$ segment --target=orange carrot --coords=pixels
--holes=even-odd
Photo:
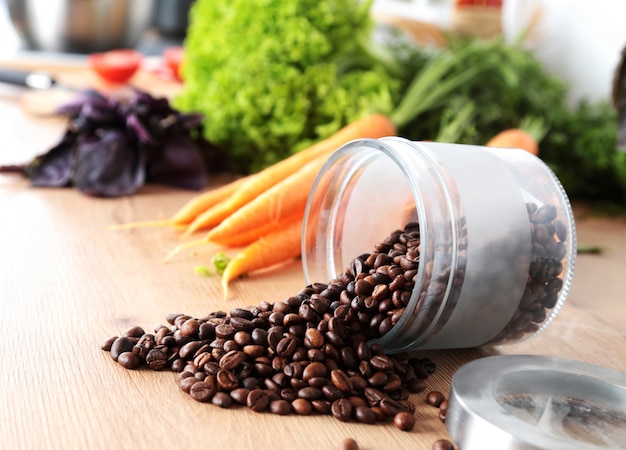
[[[209,209],[200,217],[190,224],[185,234],[188,235],[198,230],[210,228],[215,226],[242,206],[249,202],[274,185],[286,178],[312,160],[324,155],[328,156],[343,145],[357,138],[378,138],[396,135],[397,131],[395,126],[389,118],[382,114],[372,114],[347,125],[331,136],[263,170],[247,181],[229,198]]]
[[[537,139],[530,133],[520,128],[510,128],[512,129],[507,129],[500,132],[493,137],[487,142],[486,146],[490,147],[507,148],[517,148],[528,151],[532,154],[537,155],[539,154],[539,147]]]
[[[293,222],[303,218],[303,212],[290,215],[292,216],[283,217],[278,221],[267,222],[256,228],[251,228],[239,233],[226,235],[224,237],[210,241],[211,242],[227,247],[242,247],[250,244],[267,234],[284,229]]]
[[[176,228],[180,228],[187,229],[189,224],[206,210],[212,207],[225,199],[229,196],[247,180],[253,176],[239,178],[222,186],[212,189],[206,191],[193,197],[185,204],[169,219],[160,220],[140,221],[108,226],[108,229],[119,230],[148,227],[161,227],[170,226]]]
[[[226,218],[234,211],[238,209],[232,205],[232,196],[218,203],[205,211],[195,218],[187,227],[182,237],[187,237],[196,232],[202,230],[209,229],[217,225]]]
[[[298,216],[303,217],[309,193],[318,174],[327,159],[325,154],[308,163],[302,168],[260,194],[254,199],[244,205],[224,220],[207,234],[207,239],[212,242],[221,243],[230,236],[237,236],[265,226],[283,221],[288,217]]]
[[[302,218],[293,222],[285,228],[265,235],[246,247],[240,252],[230,261],[222,275],[221,281],[225,299],[228,295],[228,286],[230,281],[242,275],[258,270],[262,269],[297,258],[300,254],[301,250],[301,240]]]
[[[249,177],[242,177],[217,188],[211,189],[196,196],[191,199],[185,204],[171,217],[170,222],[176,225],[188,225],[203,212],[232,195]]]

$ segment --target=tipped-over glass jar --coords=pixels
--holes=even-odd
[[[419,349],[463,348],[514,342],[539,333],[556,317],[570,289],[575,264],[576,240],[573,212],[563,187],[551,170],[538,158],[524,150],[412,141],[390,137],[376,140],[368,139],[356,140],[338,149],[329,159],[318,176],[308,200],[303,229],[302,260],[307,282],[333,279],[346,270],[356,279],[367,277],[386,281],[385,297],[376,302],[353,293],[342,301],[352,303],[352,309],[380,308],[367,325],[375,339],[390,353]],[[405,291],[394,296],[400,285]]]

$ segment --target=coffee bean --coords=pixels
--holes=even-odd
[[[428,393],[426,400],[429,405],[439,408],[442,403],[445,399],[445,396],[440,392],[436,391],[432,391]]]
[[[393,399],[389,397],[384,397],[379,403],[379,405],[386,415],[390,417],[394,416],[401,412],[410,412],[408,406],[397,400]]]
[[[247,397],[246,401],[246,405],[252,410],[256,412],[261,412],[266,410],[269,406],[270,400],[267,392],[263,390],[259,389],[255,389],[250,391]]]
[[[384,411],[380,406],[373,406],[369,408],[375,413],[376,417],[376,421],[379,422],[385,421],[388,417],[386,413]]]
[[[134,326],[125,330],[122,335],[126,337],[140,338],[141,337],[145,334],[145,332],[143,328],[139,326]]]
[[[376,422],[376,414],[372,411],[370,407],[366,406],[357,406],[354,411],[355,417],[357,421],[361,423],[372,424]]]
[[[252,319],[248,319],[243,317],[239,317],[235,316],[230,318],[229,324],[233,328],[235,332],[242,331],[248,331],[252,330],[254,326],[252,322]]]
[[[290,335],[287,335],[280,340],[276,346],[276,351],[279,356],[285,357],[289,357],[293,355],[295,351],[297,346],[297,342],[294,336]]]
[[[139,368],[141,364],[140,357],[135,354],[131,352],[122,352],[118,357],[117,362],[125,368],[131,370]]]
[[[231,391],[239,386],[239,381],[236,375],[232,371],[228,370],[220,369],[217,373],[216,378],[219,388],[225,391]]]
[[[358,444],[354,439],[350,438],[347,438],[342,441],[340,449],[343,450],[359,450],[359,448]]]
[[[448,400],[444,400],[441,404],[440,406],[438,418],[444,423],[445,423],[448,409]]]
[[[325,345],[325,340],[324,335],[316,328],[310,328],[306,330],[304,343],[307,348],[321,349]]]
[[[344,371],[338,369],[331,371],[331,381],[334,387],[338,390],[342,392],[348,392],[353,391],[354,387],[351,380]]]
[[[364,396],[367,400],[368,401],[370,406],[375,406],[380,404],[380,401],[386,397],[382,392],[374,388],[370,387],[366,387],[364,390]]]
[[[393,369],[393,364],[389,358],[389,357],[382,355],[376,355],[371,358],[369,362],[371,366],[380,371],[385,371]]]
[[[241,388],[237,388],[230,391],[230,395],[233,400],[237,403],[241,405],[246,405],[247,403],[247,398],[250,391],[250,389],[242,387]]]
[[[288,415],[292,413],[292,407],[289,401],[282,399],[278,399],[280,400],[275,400],[271,402],[269,407],[271,413],[279,415]]]
[[[166,368],[169,361],[169,355],[166,349],[158,347],[149,351],[146,357],[146,362],[148,366],[151,370],[162,370]]]
[[[345,398],[341,398],[334,401],[331,405],[331,410],[333,417],[343,422],[346,422],[350,420],[352,413],[352,405],[349,400]]]
[[[319,399],[315,400],[312,400],[311,403],[312,406],[314,411],[318,413],[326,415],[330,415],[332,414],[331,409],[331,402],[328,400]]]
[[[113,342],[118,338],[116,335],[105,340],[101,345],[101,349],[105,351],[110,352]]]
[[[191,386],[189,393],[194,400],[201,402],[207,402],[211,400],[214,395],[217,391],[217,388],[214,383],[205,381],[199,381]]]
[[[134,346],[137,341],[137,339],[129,337],[123,336],[115,339],[112,343],[110,349],[110,355],[113,360],[117,361],[119,355],[125,352],[131,352]]]
[[[393,417],[393,422],[396,427],[402,431],[409,431],[413,429],[415,425],[415,418],[413,414],[406,412],[399,412]]]
[[[309,400],[319,399],[323,397],[323,395],[321,389],[315,387],[307,386],[298,390],[297,393],[299,398],[303,398]]]
[[[388,379],[387,373],[383,372],[377,371],[368,378],[367,381],[370,386],[376,387],[380,387],[387,383]]]
[[[235,350],[231,350],[223,355],[219,361],[219,366],[221,369],[231,371],[237,368],[242,363],[244,354],[242,352]]]
[[[413,379],[407,383],[407,389],[412,393],[417,393],[423,391],[427,386],[427,385],[424,379],[419,378],[415,378]]]
[[[200,381],[201,380],[199,380],[193,376],[189,376],[189,377],[182,379],[179,384],[181,390],[186,393],[189,393],[192,386],[196,383]]]
[[[303,380],[308,381],[315,377],[325,377],[328,371],[327,366],[320,362],[312,362],[304,368],[302,376]]]
[[[189,318],[191,319],[186,320],[179,329],[182,336],[189,337],[197,337],[199,330],[200,324],[197,319]]]
[[[454,450],[454,445],[449,441],[445,439],[439,439],[433,443],[432,449],[435,450]]]
[[[211,403],[221,408],[222,408],[226,409],[231,407],[233,403],[233,401],[232,397],[228,394],[224,392],[216,392],[213,396],[211,400]]]
[[[303,398],[298,398],[290,402],[294,412],[299,415],[310,415],[313,411],[313,407],[309,399]]]
[[[215,338],[215,326],[211,323],[207,322],[203,322],[205,323],[200,324],[198,334],[198,339],[202,340],[206,340]]]
[[[356,375],[354,376],[349,377],[349,380],[352,386],[353,390],[358,391],[362,391],[367,387],[367,383],[366,379],[361,376]]]

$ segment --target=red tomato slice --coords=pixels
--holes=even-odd
[[[174,76],[177,80],[182,81],[181,68],[184,56],[184,51],[183,47],[171,47],[164,50],[163,55],[163,61],[165,66],[169,68]]]
[[[112,83],[123,83],[130,79],[136,72],[141,64],[143,56],[140,52],[130,49],[121,49],[100,53],[96,53],[89,55],[88,62],[93,70],[105,80]]]
[[[487,7],[502,8],[502,0],[456,0],[456,6],[459,7]]]

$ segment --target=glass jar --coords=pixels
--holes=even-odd
[[[499,149],[467,145],[409,141],[402,138],[390,137],[381,139],[363,139],[350,142],[336,151],[321,170],[310,194],[304,220],[302,244],[303,269],[307,283],[336,278],[360,255],[360,265],[390,233],[407,225],[418,230],[418,258],[409,300],[395,318],[393,327],[373,339],[391,353],[420,349],[463,348],[516,342],[539,333],[556,317],[570,289],[575,264],[576,240],[573,212],[563,187],[551,170],[536,156],[519,149]]]

